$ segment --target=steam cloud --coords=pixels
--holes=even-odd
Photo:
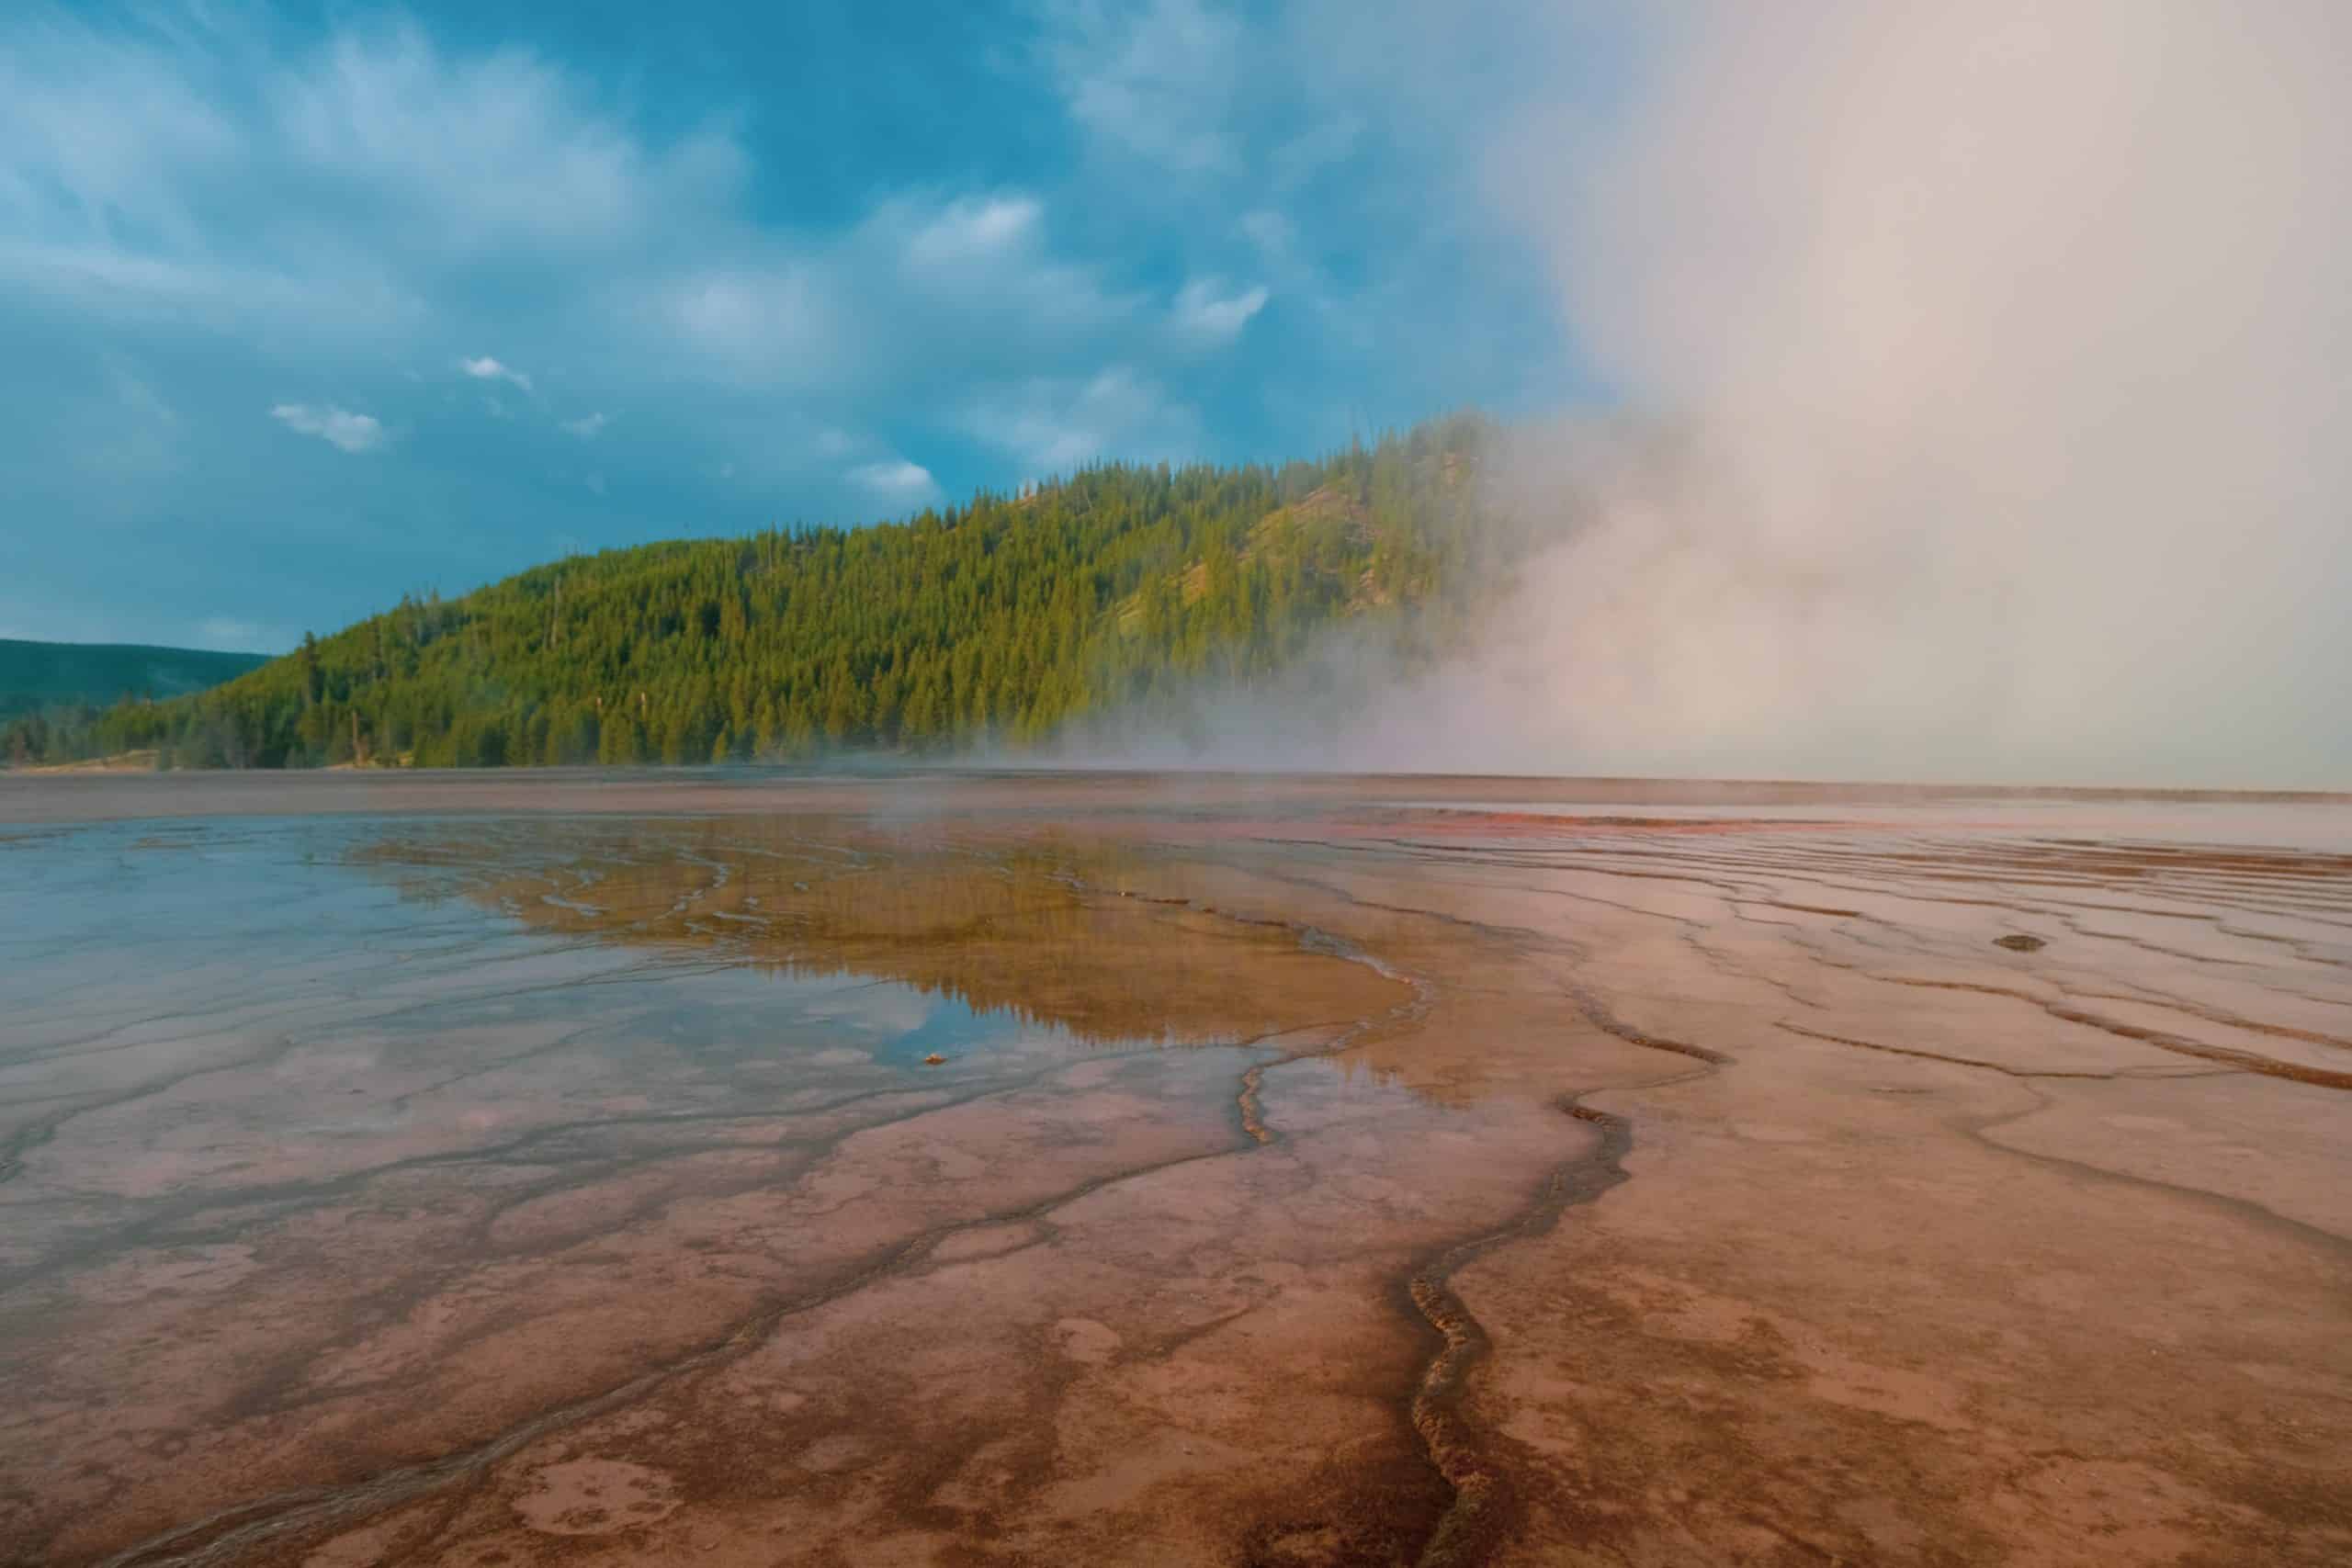
[[[1233,705],[1212,716],[1209,752],[1229,761],[1580,773],[2352,787],[2352,9],[2330,0],[2063,0],[1907,5],[1847,0],[1789,9],[1726,1],[1675,8],[1637,103],[1606,141],[1539,105],[1493,159],[1494,188],[1549,257],[1570,326],[1650,433],[1636,440],[1567,424],[1522,431],[1498,480],[1518,502],[1561,510],[1568,530],[1496,604],[1490,636],[1459,662],[1390,694],[1342,735],[1317,734],[1279,700]]]

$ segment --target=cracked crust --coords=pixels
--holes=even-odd
[[[616,784],[606,818],[537,815],[574,785],[402,785],[492,816],[47,829],[0,845],[51,925],[0,976],[0,1559],[28,1562],[1513,1562],[2330,1563],[2352,1554],[2352,862],[2343,806],[1784,793],[1735,808],[1668,789],[1579,814],[1525,782],[937,781],[800,790],[732,805],[709,784]],[[311,811],[330,789],[288,780],[278,804]]]

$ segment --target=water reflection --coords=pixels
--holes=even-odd
[[[1131,1175],[1251,1146],[1236,1096],[1244,1073],[1393,1008],[1403,987],[1285,927],[1198,908],[1184,869],[1076,840],[874,829],[855,822],[289,819],[99,827],[27,836],[7,842],[5,897],[27,913],[0,940],[0,1387],[40,1417],[0,1433],[0,1469],[34,1480],[0,1507],[0,1537],[42,1542],[45,1560],[89,1560],[141,1534],[277,1485],[339,1483],[447,1453],[695,1354],[741,1325],[918,1261],[965,1228],[1057,1205]],[[367,1436],[322,1448],[283,1438],[357,1419]],[[134,1477],[135,1508],[113,1506],[116,1476]]]
[[[1404,987],[1350,957],[1303,940],[1299,929],[1220,914],[1190,888],[1188,869],[1125,844],[1082,839],[992,840],[982,835],[881,834],[863,823],[729,819],[645,823],[594,821],[471,824],[392,831],[352,853],[355,862],[390,873],[412,897],[463,897],[538,931],[738,963],[793,979],[851,975],[897,982],[950,1005],[925,1017],[898,1055],[987,1043],[1018,1025],[1050,1027],[1086,1043],[1213,1043],[1259,1039],[1327,1020],[1374,1017],[1405,998]]]

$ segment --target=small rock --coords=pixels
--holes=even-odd
[[[2047,944],[2043,940],[2029,934],[2014,933],[1995,939],[1995,945],[2015,952],[2029,953],[2040,950]]]

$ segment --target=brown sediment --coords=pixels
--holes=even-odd
[[[1492,1348],[1487,1333],[1449,1282],[1453,1274],[1493,1248],[1547,1231],[1567,1207],[1591,1202],[1626,1178],[1622,1158],[1633,1144],[1628,1122],[1566,1098],[1558,1106],[1565,1114],[1599,1131],[1599,1141],[1592,1152],[1555,1168],[1529,1209],[1503,1228],[1457,1244],[1411,1272],[1405,1292],[1441,1343],[1413,1393],[1411,1416],[1434,1465],[1453,1490],[1453,1501],[1418,1555],[1423,1568],[1466,1568],[1486,1560],[1510,1522],[1509,1473],[1497,1464],[1460,1411],[1471,1371]]]
[[[1242,1074],[1236,1103],[1244,1131],[1255,1142],[1261,1145],[1271,1143],[1273,1135],[1264,1123],[1261,1093],[1264,1068],[1261,1066],[1253,1066]]]
[[[1499,1229],[1459,1243],[1412,1270],[1405,1292],[1441,1342],[1414,1393],[1411,1416],[1435,1466],[1453,1490],[1453,1500],[1417,1559],[1423,1568],[1467,1568],[1486,1561],[1510,1523],[1509,1474],[1494,1462],[1459,1411],[1471,1371],[1492,1348],[1487,1331],[1449,1283],[1454,1274],[1496,1247],[1550,1230],[1566,1208],[1593,1201],[1628,1177],[1622,1161],[1634,1142],[1628,1120],[1581,1103],[1581,1096],[1567,1094],[1555,1102],[1563,1113],[1600,1134],[1594,1149],[1553,1169],[1530,1208]],[[1732,1063],[1732,1056],[1710,1048],[1659,1037],[1621,1021],[1585,987],[1566,986],[1584,1019],[1611,1036],[1639,1047],[1689,1057],[1706,1064],[1702,1072]],[[1696,1075],[1687,1074],[1642,1086],[1659,1089]]]
[[[2124,1022],[2012,987],[1973,982],[1945,980],[1900,976],[1877,976],[1883,983],[1928,989],[1959,990],[2025,1002],[2060,1021],[2094,1029],[2181,1055],[2216,1063],[2240,1070],[2267,1075],[2333,1089],[2352,1089],[2352,1073],[2274,1058]],[[2286,1037],[2311,1038],[2299,1032]]]
[[[1774,1027],[1807,1038],[1861,1049],[2001,1073],[2016,1078],[2063,1078],[2108,1082],[2121,1075],[2125,1069],[2103,1072],[2024,1069],[1994,1061],[1861,1039],[1852,1036],[1812,1029],[1782,1021],[1776,1021]]]
[[[15,886],[52,919],[0,974],[0,1562],[506,1565],[528,1561],[1194,1562],[1588,1564],[1665,1561],[2333,1564],[2352,1555],[2352,1217],[2341,1050],[2352,915],[2352,821],[2337,804],[1679,786],[1454,781],[949,780],[750,784],[570,777],[289,793],[486,813],[57,830],[0,841]],[[1992,942],[2030,931],[2064,939],[2024,965]]]
[[[1576,1003],[1579,1012],[1595,1026],[1613,1037],[1638,1047],[1690,1057],[1713,1066],[1727,1065],[1735,1059],[1729,1055],[1710,1047],[1663,1038],[1636,1028],[1615,1017],[1589,987],[1571,984],[1564,987]]]

